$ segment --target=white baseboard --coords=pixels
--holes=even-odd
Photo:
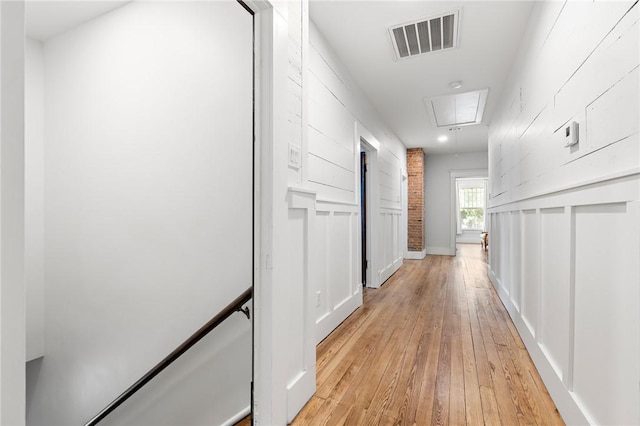
[[[316,378],[315,365],[313,371],[304,371],[287,386],[287,422],[291,422],[304,406],[311,398],[315,392],[316,388]]]
[[[316,332],[316,344],[320,343],[328,335],[354,311],[360,306],[362,305],[362,291],[359,291],[348,298],[323,317],[317,320],[315,328]]]
[[[429,255],[451,255],[449,247],[426,247],[426,254]]]
[[[425,258],[427,253],[425,248],[424,250],[420,251],[421,252],[415,251],[407,251],[405,254],[405,259],[420,260],[424,259]]]
[[[500,281],[489,266],[488,271],[489,277],[503,304],[507,310],[533,361],[547,389],[563,419],[567,425],[578,425],[593,424],[588,418],[585,412],[581,409],[580,405],[575,399],[573,392],[569,391],[556,373],[552,365],[547,358],[507,293],[504,289]]]
[[[234,425],[247,416],[251,413],[251,408],[252,407],[250,407],[249,405],[222,424],[222,426],[232,426]]]

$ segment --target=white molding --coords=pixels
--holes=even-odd
[[[509,314],[531,357],[547,389],[566,424],[576,425],[589,424],[594,424],[586,418],[584,414],[584,409],[576,399],[574,394],[567,389],[551,364],[548,360],[540,346],[526,324],[523,320],[494,272],[488,266],[488,275],[497,293]]]
[[[316,386],[316,382],[315,367],[313,371],[305,370],[300,373],[287,387],[287,421],[291,422],[315,392]]]
[[[540,191],[529,196],[488,206],[487,210],[491,212],[504,211],[512,209],[511,205],[532,204],[528,202],[536,202],[542,198],[549,199],[553,196],[560,195],[566,195],[569,193],[574,193],[602,185],[612,185],[623,181],[627,178],[632,178],[640,175],[640,168],[635,168],[615,173],[602,177],[590,179],[569,185],[565,185],[543,191]]]
[[[360,214],[358,205],[354,205],[347,203],[327,203],[323,201],[316,200],[316,212],[339,213],[349,213],[358,215]]]
[[[239,422],[241,420],[251,414],[251,406],[247,406],[242,410],[237,413],[222,424],[221,426],[232,426]]]
[[[359,307],[362,305],[362,291],[359,290],[336,306],[334,310],[328,313],[316,321],[316,344],[320,343],[325,338],[351,314]]]
[[[315,334],[315,309],[311,295],[310,270],[310,257],[314,256],[314,247],[312,243],[315,237],[316,193],[303,188],[289,187],[288,192],[288,209],[304,210],[306,218],[305,222],[306,226],[304,240],[305,248],[302,283],[303,289],[303,298],[306,302],[303,308],[303,339],[302,346],[303,352],[302,369],[298,374],[287,386],[287,421],[290,422],[315,392],[316,368],[316,343],[314,338]]]
[[[544,196],[506,203],[497,207],[491,207],[486,210],[489,214],[518,210],[532,210],[564,207],[570,205],[574,207],[595,204],[602,204],[637,200],[640,193],[640,173],[636,173],[612,179],[602,182],[597,182],[574,188],[557,192],[550,193]]]
[[[405,254],[405,259],[417,260],[421,260],[425,258],[427,253],[426,249],[423,250],[419,252],[417,251],[407,251]]]
[[[275,118],[273,114],[274,92],[274,71],[276,14],[271,3],[267,1],[251,0],[245,3],[255,12],[254,19],[255,106],[254,113],[254,165],[255,169],[254,192],[254,272],[253,305],[253,396],[252,421],[254,425],[270,424],[273,417],[273,387],[274,383],[272,370],[273,346],[272,267],[273,237],[273,151],[274,138],[273,131]]]
[[[448,247],[439,247],[427,246],[426,249],[426,254],[429,255],[452,255],[450,252],[450,248]]]
[[[384,261],[380,252],[380,238],[379,215],[381,210],[380,203],[379,172],[378,160],[380,145],[378,141],[364,125],[356,120],[354,123],[354,137],[357,144],[357,152],[359,153],[361,148],[366,150],[368,155],[367,174],[367,228],[366,233],[367,245],[366,250],[368,254],[369,266],[366,279],[367,287],[372,288],[377,288],[381,285],[380,274],[373,272],[382,270],[381,264]],[[357,194],[360,194],[360,180],[358,177],[356,184]],[[359,154],[358,158],[356,170],[359,170]],[[362,255],[361,250],[359,250],[361,257]]]
[[[25,425],[26,399],[25,367],[26,363],[25,279],[24,260],[24,203],[25,191],[24,170],[25,166],[24,147],[24,104],[25,100],[24,83],[25,79],[24,66],[25,53],[24,22],[24,1],[1,1],[0,6],[0,157],[0,168],[2,172],[0,183],[0,321],[0,425]]]

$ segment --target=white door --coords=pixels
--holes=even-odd
[[[253,17],[236,1],[132,2],[44,41],[43,54],[44,168],[45,356],[32,368],[27,400],[29,424],[83,424],[252,284],[253,164]],[[117,411],[104,424],[220,424],[249,409],[251,372],[251,322],[237,313],[182,361],[152,382],[149,388]],[[90,2],[78,2],[79,7],[89,7]]]

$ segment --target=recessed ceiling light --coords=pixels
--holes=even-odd
[[[437,138],[437,139],[439,143],[444,143],[448,141],[448,137],[446,135],[442,135]]]
[[[453,89],[458,89],[462,87],[462,81],[458,80],[459,81],[454,81],[449,83],[449,86]]]

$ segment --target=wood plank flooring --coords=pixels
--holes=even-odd
[[[486,273],[486,255],[479,245],[459,245],[458,257],[430,256],[423,260],[406,260],[402,268],[378,290],[364,290],[364,304],[317,346],[317,392],[293,421],[292,425],[516,425],[564,425],[514,326],[492,287]]]

